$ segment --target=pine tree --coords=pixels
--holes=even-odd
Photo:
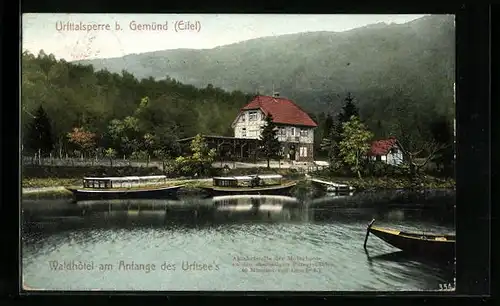
[[[338,137],[337,141],[340,142],[341,138],[340,135],[342,135],[344,123],[346,123],[350,121],[353,115],[354,116],[359,118],[359,110],[355,104],[354,102],[354,98],[352,96],[350,92],[349,92],[344,100],[344,104],[341,111],[337,116],[337,121],[335,125],[336,135]]]
[[[330,164],[332,165],[338,160],[340,160],[339,156],[340,154],[339,145],[342,140],[343,128],[345,123],[349,122],[353,116],[359,118],[359,110],[355,104],[354,99],[350,92],[349,92],[344,100],[344,104],[342,108],[340,113],[336,116],[336,122],[332,126],[329,138],[329,140],[324,143],[329,145],[329,154]]]
[[[52,131],[50,121],[45,111],[41,105],[40,105],[34,115],[33,121],[28,125],[28,131],[25,142],[27,149],[31,152],[36,152],[40,151],[42,154],[46,154],[52,152],[53,146]]]
[[[323,134],[323,138],[328,137],[329,137],[330,134],[333,126],[333,119],[330,113],[326,117],[324,124]]]
[[[277,130],[276,125],[273,121],[272,115],[270,113],[265,119],[265,125],[262,130],[260,137],[262,144],[262,152],[267,160],[267,168],[270,168],[270,160],[273,158],[278,156],[280,151],[280,144],[277,135]]]

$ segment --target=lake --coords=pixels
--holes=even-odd
[[[30,288],[52,290],[151,290],[174,291],[194,290],[259,291],[394,291],[437,290],[443,285],[453,283],[453,265],[432,262],[408,257],[373,235],[368,238],[368,253],[363,247],[367,224],[375,217],[377,225],[422,232],[454,233],[453,215],[440,209],[363,205],[363,198],[352,201],[355,197],[330,195],[319,199],[300,200],[287,197],[249,197],[209,199],[187,198],[172,200],[99,201],[82,203],[70,203],[64,200],[23,201],[22,262],[23,283]]]

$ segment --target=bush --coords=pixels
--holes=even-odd
[[[211,163],[197,160],[189,157],[185,157],[181,156],[174,160],[169,161],[165,163],[165,175],[172,177],[184,176],[185,177],[195,177],[212,176],[216,175],[221,171],[218,169],[214,169]]]
[[[405,166],[396,166],[385,163],[381,161],[374,161],[369,163],[368,163],[364,169],[363,174],[364,176],[383,177],[388,176],[395,177],[399,177],[404,176],[407,172]]]

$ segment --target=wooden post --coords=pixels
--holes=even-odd
[[[372,219],[372,220],[369,224],[367,228],[366,234],[363,247],[364,247],[365,251],[366,250],[366,246],[368,238],[370,231],[370,230],[372,226],[375,221],[375,219]]]

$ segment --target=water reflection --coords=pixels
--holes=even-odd
[[[375,217],[379,226],[396,227],[412,231],[452,231],[454,226],[439,220],[437,211],[373,205],[360,195],[334,195],[308,200],[279,196],[234,196],[203,199],[193,197],[179,200],[138,200],[92,201],[75,203],[50,201],[46,202],[23,203],[23,277],[31,287],[61,289],[78,289],[87,288],[143,290],[413,290],[436,290],[439,284],[452,280],[448,267],[424,262],[402,254],[390,255],[398,250],[372,236],[368,244],[369,254],[365,253],[363,246],[367,223]],[[91,260],[101,263],[122,259],[161,264],[167,259],[178,264],[185,260],[202,262],[217,261],[224,268],[217,274],[187,273],[180,271],[150,273],[145,276],[142,272],[104,273],[100,272],[78,273],[50,271],[47,261],[62,259]],[[275,256],[280,255],[315,256],[330,264],[319,273],[284,274],[274,273],[244,273],[231,266],[234,253],[240,256],[263,255]]]
[[[367,222],[373,218],[383,226],[384,222],[404,226],[406,229],[427,226],[441,217],[433,211],[426,212],[423,210],[365,206],[351,200],[351,205],[346,205],[346,199],[356,199],[351,195],[332,195],[304,202],[292,197],[280,196],[238,195],[240,196],[224,196],[207,199],[194,198],[181,200],[118,200],[84,201],[76,203],[37,203],[36,207],[23,204],[23,219],[26,230],[59,229],[77,227],[104,227],[153,226],[157,227],[177,224],[187,226],[209,226],[215,224],[246,222],[341,222],[360,221]],[[445,227],[450,225],[442,222]]]

